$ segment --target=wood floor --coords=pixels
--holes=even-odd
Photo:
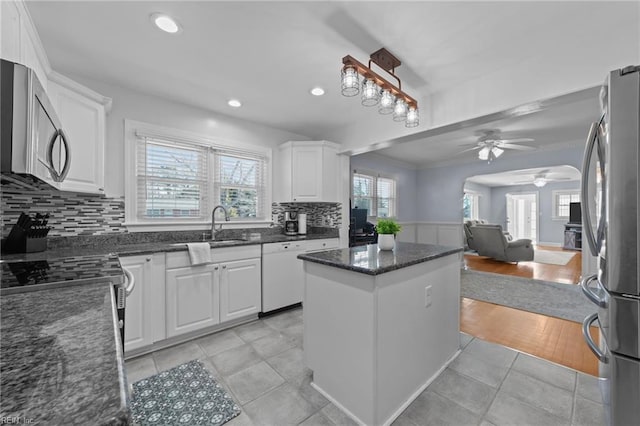
[[[574,322],[471,299],[463,298],[461,302],[461,330],[466,333],[488,341],[496,343],[596,376],[598,375],[598,362],[582,338],[581,324]],[[576,285],[581,275],[581,252],[577,252],[567,265],[562,266],[528,262],[513,264],[495,261],[481,256],[465,255],[466,266],[472,270],[504,274]],[[537,247],[546,250],[563,250],[557,247]]]

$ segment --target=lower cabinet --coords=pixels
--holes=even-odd
[[[211,256],[215,263],[191,266],[187,251],[166,253],[166,337],[170,338],[243,317],[260,312],[261,301],[261,249],[259,245],[251,245],[216,249],[212,249]]]
[[[165,333],[163,320],[164,316],[164,275],[165,269],[163,252],[158,254],[120,257],[120,264],[134,275],[135,286],[126,299],[125,318],[125,339],[124,346],[125,352],[151,345],[156,341],[164,338]]]
[[[261,276],[261,260],[258,258],[227,262],[220,265],[220,321],[224,322],[259,312],[261,304],[261,290],[260,286]]]
[[[220,323],[219,312],[219,301],[218,297],[219,291],[219,265],[209,265],[192,266],[167,270],[166,275],[166,317],[167,337],[171,337]]]

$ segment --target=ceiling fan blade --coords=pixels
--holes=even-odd
[[[502,144],[498,147],[507,149],[522,150],[524,151],[529,150],[533,150],[537,149],[535,147],[527,146],[516,145],[506,144]]]
[[[471,148],[469,148],[459,152],[459,154],[461,154],[465,152],[481,149],[481,147],[479,146],[475,146]]]
[[[535,139],[529,138],[516,138],[512,139],[499,139],[498,142],[505,143],[516,143],[527,142],[531,142],[535,141]]]

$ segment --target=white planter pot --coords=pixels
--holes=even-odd
[[[392,234],[379,234],[378,237],[378,246],[380,250],[393,250],[395,245],[395,236]]]

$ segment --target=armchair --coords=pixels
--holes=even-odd
[[[522,239],[514,241],[508,241],[500,225],[479,224],[470,228],[477,253],[482,256],[487,256],[501,261],[510,262],[529,261],[533,260],[534,252],[530,239]]]

